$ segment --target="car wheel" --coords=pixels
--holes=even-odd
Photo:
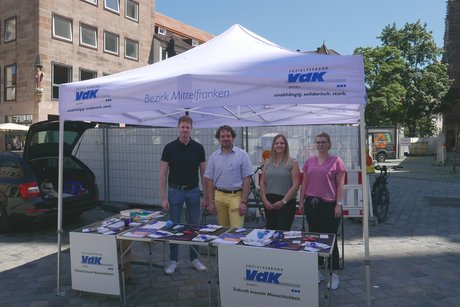
[[[377,161],[381,163],[385,162],[386,158],[386,154],[384,153],[379,153],[376,158]]]
[[[0,207],[0,233],[4,233],[7,232],[8,228],[9,228],[8,223],[8,217],[6,213],[6,212],[3,207]]]

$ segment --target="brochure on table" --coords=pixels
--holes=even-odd
[[[317,253],[297,252],[274,248],[263,248],[238,245],[219,244],[218,250],[220,301],[222,307],[243,306],[275,306],[279,307],[286,306],[318,306],[317,259]]]
[[[238,228],[230,229],[217,225],[198,225],[176,224],[169,221],[158,221],[146,217],[151,213],[143,211],[142,214],[128,212],[120,217],[111,218],[99,223],[88,226],[70,233],[71,257],[72,288],[76,290],[114,295],[120,295],[120,291],[117,240],[142,241],[148,240],[157,241],[184,242],[183,244],[229,246],[235,246],[239,249],[248,247],[248,258],[235,254],[235,260],[219,257],[219,275],[230,284],[235,284],[237,289],[243,289],[239,281],[239,276],[226,276],[226,270],[232,271],[234,264],[246,269],[244,278],[249,294],[265,293],[264,296],[273,296],[281,298],[280,303],[291,301],[305,301],[304,294],[309,294],[312,288],[317,295],[317,281],[314,277],[311,285],[309,278],[316,275],[317,264],[315,260],[311,266],[307,263],[307,259],[318,259],[318,253],[329,254],[334,238],[326,234],[301,233],[300,231],[278,231],[263,229],[252,229]],[[250,301],[265,302],[260,296],[244,296]],[[242,290],[233,290],[223,296],[233,298],[234,292],[245,292]],[[243,259],[263,259],[263,261],[247,263]],[[282,263],[278,264],[280,258],[290,265]],[[140,219],[138,223],[130,218]],[[302,278],[296,275],[301,271]],[[291,265],[298,262],[298,266]],[[303,288],[307,285],[308,291]],[[277,287],[275,292],[273,286]]]
[[[71,271],[72,289],[82,291],[113,295],[120,295],[120,284],[118,267],[119,266],[116,235],[128,230],[140,224],[140,222],[133,221],[127,216],[121,214],[121,217],[113,217],[98,223],[70,232],[70,249]],[[146,220],[152,218],[149,214],[155,217],[161,217],[160,214],[139,209],[134,209],[130,212],[137,219]]]

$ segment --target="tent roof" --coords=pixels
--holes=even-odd
[[[25,125],[22,125],[14,123],[1,123],[0,126],[0,130],[11,130],[24,131],[28,131],[29,129],[29,127]]]
[[[194,122],[194,127],[214,127],[224,124],[235,126],[255,126],[338,123],[357,123],[359,119],[359,106],[365,103],[365,94],[363,60],[361,56],[345,56],[306,54],[285,49],[263,38],[239,25],[234,25],[225,32],[204,44],[168,59],[148,66],[94,79],[60,85],[59,111],[61,119],[173,127],[177,126],[177,119],[188,111]]]

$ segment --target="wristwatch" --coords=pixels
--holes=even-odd
[[[284,204],[282,205],[286,205],[287,203],[288,202],[284,199],[283,199],[280,201]]]
[[[342,202],[338,202],[336,203],[338,206],[342,206]]]

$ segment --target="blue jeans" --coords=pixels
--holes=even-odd
[[[168,192],[169,212],[170,220],[174,223],[181,223],[181,218],[183,205],[185,201],[186,207],[186,224],[199,224],[200,220],[200,204],[201,192],[198,186],[190,190],[183,190],[172,188],[168,188]],[[170,260],[178,261],[178,252],[179,246],[176,244],[170,244]],[[190,261],[192,261],[198,257],[197,252],[190,246]]]

